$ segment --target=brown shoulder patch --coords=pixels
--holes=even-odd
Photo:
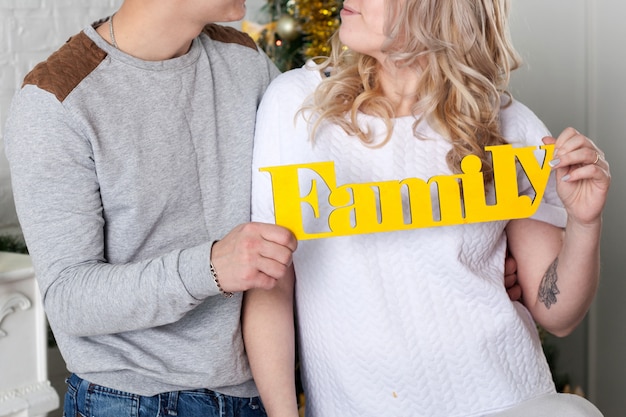
[[[84,32],[80,33],[72,37],[58,50],[45,61],[38,64],[25,78],[23,85],[34,85],[53,94],[62,102],[80,82],[98,66],[107,55],[104,51],[97,46]]]
[[[229,43],[234,43],[249,47],[257,51],[257,46],[254,40],[247,34],[231,27],[215,24],[207,24],[202,32],[206,34],[212,39],[220,42]]]

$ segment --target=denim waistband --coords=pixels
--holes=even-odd
[[[126,408],[138,408],[137,413],[132,415],[166,415],[177,416],[181,406],[188,411],[189,407],[208,407],[208,411],[203,408],[199,408],[194,415],[214,416],[213,411],[218,416],[265,416],[264,408],[259,397],[243,398],[229,396],[207,389],[196,389],[166,392],[149,397],[122,391],[112,388],[92,383],[73,373],[67,378],[68,392],[72,392],[75,399],[77,410],[81,412],[93,407],[107,403],[113,406],[126,404]],[[199,400],[202,396],[207,400]]]

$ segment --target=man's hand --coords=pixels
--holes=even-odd
[[[211,260],[218,276],[222,289],[227,292],[244,291],[253,288],[271,289],[275,286],[278,280],[285,276],[292,262],[292,255],[297,247],[297,240],[291,232],[283,227],[272,224],[258,223],[246,223],[236,227],[222,239],[214,244],[211,253]]]
[[[507,292],[511,301],[521,301],[522,291],[521,287],[517,281],[517,264],[514,258],[507,254],[505,261],[505,274],[504,281]]]

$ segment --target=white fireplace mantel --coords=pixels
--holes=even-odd
[[[47,326],[40,295],[31,261],[28,255],[4,252],[0,252],[0,417],[16,417],[41,416],[59,407],[59,397],[49,382],[47,372]]]

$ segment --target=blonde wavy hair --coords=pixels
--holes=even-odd
[[[453,146],[446,159],[452,172],[460,173],[460,160],[470,153],[481,157],[485,174],[491,174],[492,168],[483,147],[507,143],[500,133],[499,114],[501,107],[510,104],[511,96],[506,90],[511,72],[520,66],[521,61],[510,40],[508,25],[509,0],[389,0],[386,5],[384,34],[388,37],[382,48],[391,64],[421,71],[421,77],[415,93],[416,100],[411,110],[416,117],[414,128],[416,136],[418,123],[425,120],[440,134],[451,141]],[[331,56],[319,65],[319,69],[329,71],[331,75],[324,79],[302,110],[312,126],[311,139],[323,122],[329,122],[340,126],[347,134],[359,137],[366,144],[372,145],[371,133],[357,124],[357,114],[361,112],[385,119],[388,134],[381,146],[389,140],[392,133],[394,113],[392,102],[383,96],[377,70],[381,64],[371,57],[344,48],[336,32],[331,40],[332,50]]]

